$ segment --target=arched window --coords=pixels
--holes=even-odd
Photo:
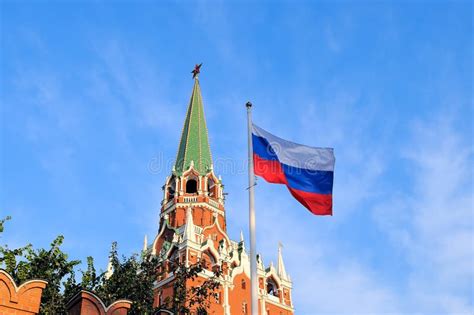
[[[267,292],[269,295],[278,296],[278,288],[275,282],[272,278],[268,278],[267,281]]]
[[[194,194],[197,193],[197,180],[192,178],[193,179],[188,179],[186,182],[186,193],[190,194]]]
[[[246,283],[245,279],[242,279],[241,284],[241,288],[245,290],[246,288]]]
[[[210,197],[217,198],[217,186],[215,182],[212,178],[209,178],[208,181],[208,192]]]
[[[169,182],[167,190],[168,192],[168,199],[173,199],[175,195],[176,181],[174,176]]]

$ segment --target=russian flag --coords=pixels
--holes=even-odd
[[[317,148],[294,143],[275,136],[253,124],[252,129],[253,154],[254,166],[254,173],[271,183],[285,184],[293,196],[303,205],[315,215],[332,215],[332,194],[335,159],[332,148]]]

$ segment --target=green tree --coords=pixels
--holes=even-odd
[[[82,276],[81,287],[83,289],[90,290],[94,290],[98,284],[101,278],[97,276],[95,267],[94,266],[94,262],[93,257],[89,256],[87,258],[87,270],[82,272]]]
[[[0,219],[0,232],[1,234],[4,230],[4,223],[12,218],[10,217],[12,216],[8,216],[2,219]]]
[[[65,282],[63,282],[64,288],[63,292],[63,296],[65,303],[69,302],[80,290],[81,289],[80,284],[77,284],[76,279],[75,272],[73,269],[70,274],[68,276]]]
[[[120,261],[117,251],[117,245],[114,241],[110,254],[110,257],[113,269],[113,274],[108,278],[102,273],[95,289],[98,295],[103,299],[106,304],[111,303],[118,299],[128,299],[133,302],[132,307],[128,314],[153,314],[153,284],[156,278],[158,260],[156,256],[149,253],[145,253],[140,257],[135,254],[127,258],[124,255]]]
[[[11,250],[7,245],[0,245],[0,267],[4,268],[12,277],[19,284],[32,279],[42,279],[48,282],[41,299],[40,314],[62,314],[66,312],[65,305],[79,290],[86,289],[94,292],[103,300],[105,304],[109,304],[119,299],[128,299],[133,302],[129,314],[152,314],[157,310],[153,308],[154,293],[153,286],[156,279],[158,267],[161,263],[157,256],[145,251],[140,255],[134,254],[129,257],[122,256],[119,260],[117,249],[117,244],[113,242],[110,257],[114,273],[108,278],[104,272],[98,274],[94,266],[94,261],[92,257],[87,257],[87,270],[81,271],[82,277],[80,284],[76,282],[75,269],[80,262],[79,260],[69,260],[68,255],[60,249],[64,239],[63,236],[58,236],[51,244],[49,249],[33,249],[31,244]],[[196,310],[199,315],[207,314],[212,299],[217,297],[216,291],[220,285],[219,278],[221,274],[220,269],[214,270],[213,276],[205,280],[198,286],[189,286],[190,282],[196,280],[206,267],[200,263],[188,266],[181,262],[174,262],[173,267],[175,278],[173,286],[174,294],[172,298],[166,299],[164,304],[159,306],[171,311],[175,314],[190,314],[191,310]],[[0,220],[0,237],[4,230],[4,223],[11,218],[7,217]]]
[[[51,243],[51,248],[48,250],[43,249],[35,250],[28,248],[26,254],[27,264],[25,264],[29,270],[26,274],[28,279],[41,279],[46,280],[48,284],[43,292],[41,303],[41,312],[45,314],[59,314],[65,312],[65,302],[64,297],[61,291],[62,287],[62,280],[73,272],[75,266],[81,263],[79,260],[69,261],[67,254],[61,251],[60,247],[63,243],[64,237],[60,235]]]
[[[101,275],[97,285],[94,289],[106,304],[116,300],[125,298],[134,302],[128,314],[153,314],[157,309],[153,307],[154,294],[153,290],[153,286],[158,274],[157,271],[161,262],[156,255],[154,255],[147,251],[143,252],[141,256],[135,255],[119,259],[117,251],[117,244],[113,243],[110,255],[110,259],[113,269],[113,274],[107,279],[104,274]],[[212,298],[217,298],[217,290],[220,285],[219,277],[222,275],[220,269],[215,269],[212,277],[205,280],[198,286],[189,286],[190,282],[198,278],[199,274],[204,271],[204,265],[200,263],[187,266],[183,263],[179,262],[174,262],[173,267],[175,278],[173,286],[173,297],[165,300],[163,304],[158,308],[169,310],[175,314],[190,314],[192,310],[196,310],[199,315],[207,314]]]
[[[64,287],[63,279],[72,273],[74,269],[81,261],[75,260],[70,261],[67,254],[63,252],[60,248],[64,240],[63,236],[58,236],[51,244],[49,249],[42,249],[34,250],[31,244],[15,249],[11,249],[6,245],[0,247],[0,266],[4,268],[13,278],[18,285],[28,280],[35,279],[42,279],[49,283],[43,291],[40,308],[40,314],[61,314],[65,313],[65,305],[66,301],[62,291]],[[4,228],[3,224],[8,218],[1,220],[0,233]]]

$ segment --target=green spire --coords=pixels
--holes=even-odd
[[[196,77],[189,105],[187,111],[177,155],[175,166],[175,170],[178,175],[180,175],[190,167],[192,160],[194,163],[194,168],[202,175],[208,173],[212,164],[212,159],[209,145],[208,134],[204,113],[201,93],[198,79]]]

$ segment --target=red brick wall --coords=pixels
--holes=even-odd
[[[127,300],[119,300],[106,307],[105,306],[101,299],[91,292],[86,291],[82,290],[71,299],[67,304],[67,311],[68,315],[126,315],[131,307],[132,302]]]
[[[244,274],[246,273],[242,273],[237,275],[234,279],[233,283],[234,285],[233,289],[229,289],[229,300],[230,310],[232,314],[243,314],[243,304],[246,303],[247,305],[247,314],[251,314],[250,308],[251,304],[250,279]]]
[[[38,280],[30,280],[17,287],[10,275],[5,271],[0,269],[0,314],[7,315],[13,314],[18,315],[37,314],[39,311],[42,292],[48,283],[46,281]]]

